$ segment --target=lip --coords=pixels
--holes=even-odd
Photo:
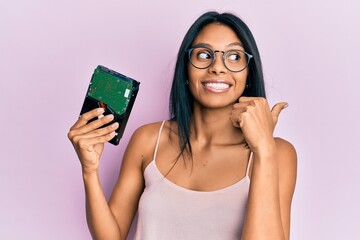
[[[223,80],[219,79],[221,80],[206,80],[201,82],[202,85],[205,90],[213,93],[221,93],[229,91],[229,90],[232,86],[232,85],[229,81]],[[222,83],[229,85],[229,87],[224,89],[218,89],[207,86],[205,85],[209,83],[213,83],[217,84]]]

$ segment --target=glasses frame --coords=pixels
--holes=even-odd
[[[216,60],[216,53],[223,53],[222,56],[222,61],[224,65],[226,68],[227,69],[232,72],[240,72],[247,68],[250,62],[250,61],[253,57],[254,56],[250,54],[243,50],[236,49],[232,49],[225,51],[218,50],[214,50],[208,47],[204,46],[196,46],[191,48],[190,48],[186,51],[188,54],[188,59],[192,66],[193,66],[198,69],[206,69],[213,65],[215,60]],[[244,68],[240,69],[242,70],[235,71],[228,68],[225,62],[225,56],[231,51],[239,51],[244,53],[247,57],[247,62]],[[209,50],[213,55],[213,57],[211,63],[206,67],[201,68],[194,65],[191,60],[191,53],[192,53],[194,49],[198,49],[199,48],[204,48]]]

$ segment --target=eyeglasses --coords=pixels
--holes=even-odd
[[[216,58],[216,53],[220,52],[223,53],[222,60],[225,66],[229,71],[234,72],[239,72],[245,69],[249,65],[250,60],[253,56],[245,51],[236,49],[231,49],[227,51],[213,50],[210,48],[202,46],[191,48],[187,50],[190,63],[196,68],[201,69],[205,69],[211,66],[214,62]]]

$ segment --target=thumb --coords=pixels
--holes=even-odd
[[[277,120],[279,116],[281,111],[288,106],[288,103],[284,102],[280,102],[280,103],[275,104],[271,110],[271,112],[273,117],[277,122]]]

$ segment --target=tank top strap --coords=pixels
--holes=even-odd
[[[249,171],[251,163],[253,156],[253,152],[250,152],[250,155],[248,161],[246,173],[246,176],[249,176]]]
[[[154,153],[153,160],[155,160],[158,148],[160,138],[163,127],[166,121],[165,119],[162,123],[158,133],[156,144]]]

